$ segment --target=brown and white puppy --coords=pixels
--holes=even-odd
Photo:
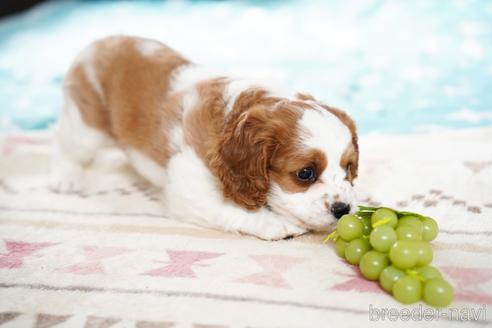
[[[94,42],[79,55],[67,74],[64,83],[64,107],[57,127],[52,186],[59,191],[73,191],[82,188],[84,170],[100,147],[116,145],[123,149],[136,170],[153,184],[162,188],[165,207],[171,216],[202,225],[254,235],[264,239],[278,239],[312,230],[325,229],[343,215],[354,210],[352,184],[357,175],[358,157],[357,133],[354,123],[343,111],[323,105],[308,95],[283,93],[247,79],[236,79],[206,71],[159,42],[142,38],[114,36]]]

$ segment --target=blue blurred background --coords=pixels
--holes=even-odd
[[[311,93],[328,104],[341,107],[354,116],[361,132],[405,133],[492,124],[492,1],[471,0],[409,1],[362,0],[358,1],[288,0],[278,1],[48,1],[29,10],[0,20],[0,131],[23,129],[44,129],[54,122],[61,105],[61,83],[64,73],[79,50],[95,38],[115,33],[145,36],[163,41],[198,63],[265,78],[280,80],[294,89]]]

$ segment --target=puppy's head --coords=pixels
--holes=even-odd
[[[210,163],[222,183],[225,197],[250,210],[265,206],[299,226],[310,229],[324,229],[344,214],[354,211],[355,207],[352,186],[357,175],[358,161],[358,148],[355,124],[344,112],[321,104],[307,96],[300,96],[298,100],[292,101],[275,98],[261,97],[257,95],[254,101],[244,103],[241,108],[234,108],[226,119],[226,124],[217,148],[209,154]]]

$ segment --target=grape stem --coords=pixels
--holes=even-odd
[[[385,224],[390,222],[391,220],[388,218],[384,218],[386,219],[383,219],[373,224],[372,225],[373,228],[375,228],[379,226],[381,226]]]
[[[332,231],[323,241],[323,244],[325,244],[333,238],[333,241],[336,241],[337,237],[338,237],[337,234],[336,230]]]
[[[359,205],[358,208],[359,208],[359,212],[374,212],[378,209],[380,208],[378,207],[373,207],[361,205]]]
[[[393,211],[394,212],[398,215],[398,217],[409,215],[415,216],[420,218],[424,218],[426,217],[422,215],[417,213],[405,211],[398,211],[392,208],[386,207],[374,207],[362,205],[359,205],[358,208],[358,212],[365,213],[372,213],[382,208],[386,208]]]
[[[407,272],[406,273],[410,276],[412,276],[418,279],[423,282],[425,281],[425,278],[423,276],[419,275],[417,271],[409,269],[405,271]]]

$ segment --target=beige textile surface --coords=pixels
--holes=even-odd
[[[134,175],[119,154],[109,152],[98,157],[99,169],[87,172],[87,190],[77,194],[63,195],[51,193],[46,187],[50,152],[48,133],[4,135],[0,139],[0,327],[313,327],[361,327],[394,325],[389,319],[382,321],[370,308],[414,311],[418,318],[408,321],[398,320],[398,325],[422,326],[431,324],[445,327],[492,326],[492,128],[476,129],[404,136],[371,135],[362,137],[360,178],[357,185],[361,203],[388,206],[422,213],[434,217],[439,223],[441,232],[433,243],[435,264],[455,287],[456,299],[452,307],[470,313],[473,308],[481,321],[456,320],[443,316],[428,322],[417,315],[428,308],[421,304],[405,307],[397,303],[374,283],[362,279],[356,269],[337,258],[331,245],[323,245],[321,241],[326,234],[310,234],[286,241],[269,242],[197,227],[164,217],[157,191]]]

